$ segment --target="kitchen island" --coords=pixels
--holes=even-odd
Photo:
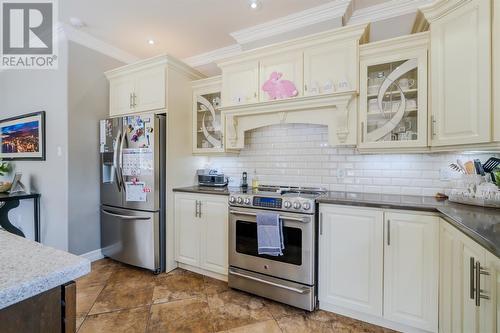
[[[0,326],[2,332],[75,332],[76,296],[76,286],[74,280],[90,272],[90,262],[86,259],[58,250],[43,245],[9,233],[0,229]]]

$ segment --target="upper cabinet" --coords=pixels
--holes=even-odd
[[[382,148],[390,148],[427,147],[427,73],[428,69],[427,62],[429,33],[421,33],[380,42],[367,44],[360,47],[360,93],[359,116],[360,120],[359,137],[359,147],[371,149]]]
[[[222,102],[224,106],[234,106],[259,102],[259,61],[249,61],[249,62],[234,64],[224,68],[222,76]]]
[[[173,92],[188,81],[202,78],[201,74],[192,69],[179,61],[167,55],[162,55],[118,68],[104,73],[109,81],[110,89],[109,116],[120,116],[135,113],[155,111],[165,111],[168,107],[167,95],[169,91]],[[177,85],[168,86],[167,82],[180,79]],[[170,79],[168,73],[174,69],[179,75],[174,75],[170,72]]]
[[[500,4],[498,1],[494,1],[493,4],[493,68],[493,92],[494,100],[493,98],[494,108],[494,141],[500,141]]]
[[[223,137],[224,129],[224,120],[220,112],[221,102],[221,79],[219,75],[218,77],[193,81],[193,153],[203,154],[212,153],[224,153]]]
[[[357,72],[358,46],[358,41],[348,41],[346,42],[332,42],[313,47],[307,48],[304,52],[304,96],[312,96],[322,94],[327,94],[358,89],[357,84],[358,70]]]
[[[491,33],[492,25],[491,0],[450,0],[440,1],[421,9],[430,24],[431,42],[430,62],[431,114],[430,120],[431,134],[431,146],[440,146],[488,143],[492,141],[491,125],[492,121],[492,105],[491,74],[492,70],[491,53]]]

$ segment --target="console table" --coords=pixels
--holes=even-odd
[[[19,206],[21,200],[26,200],[33,199],[34,203],[34,236],[36,242],[40,242],[40,199],[41,195],[38,193],[27,193],[21,192],[16,194],[0,193],[0,226],[7,231],[22,237],[25,237],[24,233],[10,222],[8,218],[8,214],[10,210]]]

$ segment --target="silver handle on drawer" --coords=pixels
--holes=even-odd
[[[130,216],[122,215],[110,212],[103,209],[101,210],[103,214],[119,218],[125,220],[149,220],[152,218],[148,217],[132,216]]]
[[[365,125],[364,127],[364,122],[361,122],[361,143],[364,143],[364,129]]]
[[[390,246],[391,229],[391,221],[389,220],[387,220],[387,245]]]
[[[482,266],[478,260],[475,264],[475,276],[476,280],[475,297],[475,304],[478,308],[480,305],[480,300],[483,299],[489,300],[491,298],[487,295],[482,294],[483,290],[481,289],[481,285],[480,281],[481,279],[481,275],[490,275],[488,271],[484,270],[484,267],[480,267]]]
[[[202,201],[199,201],[198,205],[199,209],[199,216],[197,217],[201,218],[202,216]]]
[[[133,95],[131,92],[129,95],[129,108],[132,109],[133,107]]]
[[[310,292],[310,290],[305,288],[301,289],[287,286],[272,282],[259,278],[236,272],[230,269],[229,272],[230,275],[233,275],[241,277],[247,279],[262,283],[280,288],[291,291],[301,294],[305,294]]]
[[[199,202],[197,199],[195,202],[195,217],[199,217]]]
[[[474,257],[470,257],[469,272],[469,280],[470,278],[469,285],[470,299],[475,299],[475,288],[474,279],[475,261]]]
[[[135,108],[137,106],[137,102],[136,101],[137,97],[135,93],[133,93],[133,107]]]
[[[303,218],[290,217],[286,216],[281,216],[280,214],[279,218],[285,220],[291,220],[306,223],[310,221],[307,221]],[[243,212],[231,210],[228,212],[231,214],[243,215],[248,216],[255,216],[258,214],[254,213],[247,212]]]
[[[434,115],[432,115],[431,118],[431,136],[434,137],[436,136],[435,128],[437,120],[436,122],[436,120]]]

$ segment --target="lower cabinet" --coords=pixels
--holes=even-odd
[[[428,331],[433,332],[438,332],[438,292],[439,270],[439,218],[432,216],[385,212],[384,273],[384,318]]]
[[[175,193],[175,257],[178,262],[227,276],[228,260],[228,208],[227,197],[215,195],[205,195],[185,193]]]
[[[497,332],[496,314],[498,274],[500,267],[498,259],[489,253],[481,246],[445,221],[441,225],[441,246],[440,289],[440,307],[439,316],[441,333],[458,332],[468,333]]]
[[[439,218],[433,216],[416,213],[399,213],[375,209],[324,204],[320,206],[320,217],[318,295],[321,309],[335,312],[380,325],[404,331],[411,329],[433,332],[438,332],[439,237]]]

